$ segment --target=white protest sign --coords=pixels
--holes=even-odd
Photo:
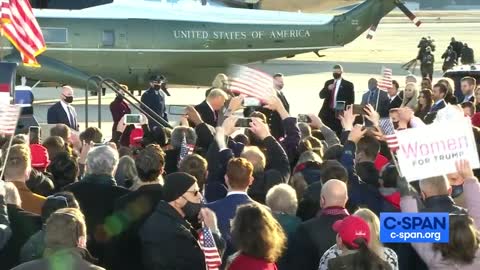
[[[397,154],[400,169],[402,173],[408,181],[412,181],[435,176],[456,172],[455,161],[464,159],[468,160],[473,168],[479,168],[480,164],[471,124],[469,119],[465,118],[458,121],[437,123],[422,127],[403,130],[397,133],[399,147]]]

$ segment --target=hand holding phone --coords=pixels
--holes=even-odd
[[[41,139],[41,130],[39,126],[30,126],[29,129],[29,143],[32,144],[40,144],[41,142],[40,137]]]
[[[355,114],[360,115],[364,115],[366,114],[365,107],[367,106],[363,105],[354,104],[353,107],[353,113],[355,116]]]
[[[243,100],[242,105],[245,107],[260,107],[261,105],[261,103],[259,99],[252,97],[244,97]]]
[[[236,122],[235,127],[245,128],[249,128],[250,126],[250,122],[251,124],[252,120],[251,118],[238,118]]]
[[[311,123],[312,121],[312,119],[306,114],[299,114],[298,117],[298,122],[307,123]]]
[[[125,123],[126,125],[135,124],[140,124],[142,119],[142,115],[138,114],[126,114],[124,118]]]

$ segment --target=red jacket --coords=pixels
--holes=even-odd
[[[241,254],[240,254],[233,260],[228,270],[278,270],[278,269],[275,263],[271,263],[264,261],[264,260]]]

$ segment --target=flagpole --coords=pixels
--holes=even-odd
[[[397,160],[395,155],[394,155],[393,151],[390,150],[391,156],[392,154],[392,159],[399,175],[401,177],[403,177],[403,175],[401,171]]]
[[[0,173],[0,180],[3,180],[4,173],[6,166],[9,155],[10,149],[12,145],[14,135],[12,134],[10,137],[8,144],[8,148],[7,148],[6,152],[2,166],[2,169]]]
[[[3,24],[0,20],[0,62],[3,62],[4,58],[4,49],[3,38],[4,34],[3,29]]]

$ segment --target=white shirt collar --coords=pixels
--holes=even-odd
[[[248,194],[246,192],[242,191],[231,191],[229,192],[228,192],[226,196],[235,195],[243,195],[248,196]]]
[[[434,107],[435,106],[439,104],[443,101],[445,100],[443,99],[439,100],[434,103]]]

